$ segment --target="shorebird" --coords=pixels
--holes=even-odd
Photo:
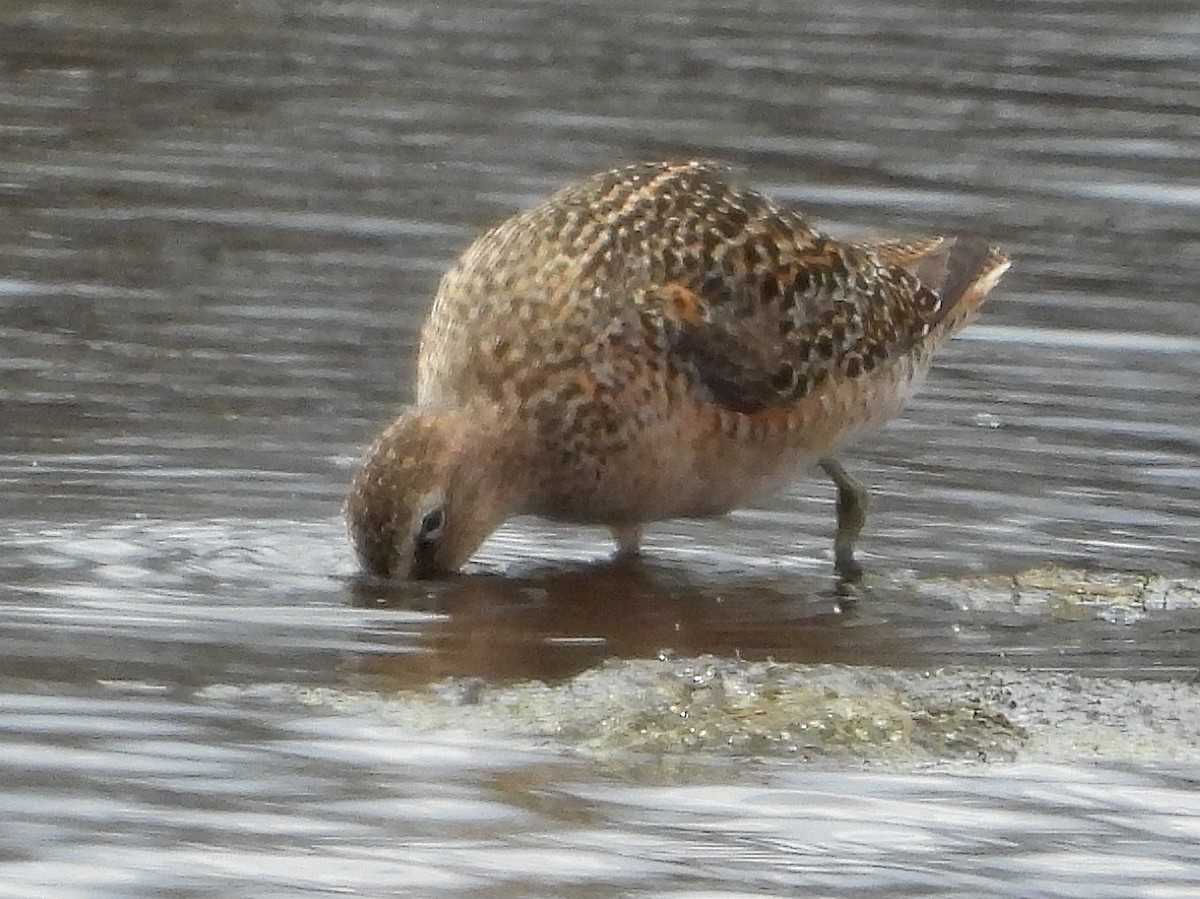
[[[475,240],[442,278],[421,335],[415,401],[381,432],[356,472],[346,504],[348,527],[359,560],[368,573],[391,578],[428,578],[457,571],[504,520],[519,513],[608,526],[621,553],[637,552],[645,524],[671,518],[710,518],[756,502],[816,463],[837,485],[834,571],[847,582],[862,578],[854,547],[866,518],[867,490],[836,461],[837,450],[896,414],[927,372],[935,349],[972,319],[985,296],[1009,266],[1009,259],[982,240],[961,237],[839,242],[813,229],[802,216],[732,182],[723,167],[704,161],[644,163],[599,174],[564,188],[537,207],[519,213]]]

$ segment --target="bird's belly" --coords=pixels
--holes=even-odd
[[[579,480],[568,473],[552,487],[542,490],[526,511],[551,518],[582,523],[610,524],[652,521],[685,517],[713,517],[756,502],[772,487],[784,482],[813,458],[775,457],[766,468],[761,464],[747,465],[744,453],[740,464],[726,467],[719,478],[712,477],[713,467],[705,458],[691,464],[680,455],[675,458],[648,457],[645,453],[611,458],[611,465],[594,477]]]
[[[661,520],[679,517],[711,517],[760,502],[801,475],[821,457],[832,454],[896,414],[924,374],[926,367],[912,358],[875,377],[837,385],[794,406],[745,416],[698,402],[666,404],[649,414],[643,406],[639,411],[644,423],[634,436],[610,446],[575,445],[570,452],[544,452],[539,486],[525,511],[559,520],[607,524]]]
[[[712,517],[758,502],[765,494],[796,476],[818,457],[812,449],[785,432],[751,434],[746,427],[725,433],[713,413],[698,416],[676,414],[645,429],[623,446],[598,452],[583,451],[557,456],[557,463],[543,468],[539,487],[527,512],[561,520],[607,524],[651,521],[682,517]]]

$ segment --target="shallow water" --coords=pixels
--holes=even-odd
[[[311,3],[284,4],[14,3],[0,12],[0,683],[0,896],[257,895],[699,896],[778,895],[1192,896],[1200,883],[1197,724],[1185,711],[1197,676],[1200,332],[1194,312],[1200,255],[1196,158],[1200,153],[1200,21],[1191,3],[763,3],[737,9],[714,3]],[[613,566],[603,532],[518,520],[487,544],[467,576],[442,585],[379,586],[356,579],[337,510],[356,455],[409,392],[416,331],[439,274],[474,233],[581,174],[637,158],[713,156],[835,233],[985,233],[1017,260],[978,322],[947,348],[905,416],[846,456],[875,494],[861,555],[872,576],[857,602],[837,595],[830,575],[831,487],[813,476],[759,511],[653,528],[646,563]],[[852,758],[814,760],[705,751],[591,752],[570,729],[480,728],[497,711],[487,687],[546,679],[566,709],[596,666],[668,654],[965,674],[983,683],[998,670],[1027,679],[1009,718],[1029,733],[1005,760],[897,762],[867,739]],[[1080,677],[1078,709],[1103,712],[1096,751],[1041,724],[1056,683],[1044,672]],[[1154,573],[1104,590],[1082,576],[1034,565]],[[1124,705],[1089,676],[1163,685]],[[618,668],[613,693],[638,708],[637,668]],[[421,723],[397,714],[435,686]],[[1122,741],[1152,724],[1155,740]]]

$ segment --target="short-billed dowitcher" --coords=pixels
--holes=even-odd
[[[801,216],[728,181],[724,170],[708,162],[641,164],[600,174],[564,189],[478,238],[443,277],[421,336],[416,402],[382,431],[356,473],[345,511],[360,563],[372,574],[398,578],[431,576],[457,571],[496,528],[515,513],[608,526],[621,552],[637,551],[644,523],[680,517],[711,517],[751,503],[817,462],[837,485],[836,572],[849,581],[862,576],[853,549],[866,517],[866,491],[832,456],[860,433],[893,417],[928,369],[934,349],[967,323],[1010,263],[1004,255],[977,239],[930,237],[911,240],[836,241],[814,230]]]

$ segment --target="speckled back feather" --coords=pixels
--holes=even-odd
[[[868,376],[885,361],[908,354],[943,323],[972,280],[1007,261],[980,242],[958,240],[948,248],[941,238],[841,244],[816,232],[795,212],[781,208],[757,192],[730,185],[723,168],[708,162],[643,164],[604,173],[568,187],[480,238],[444,280],[424,336],[427,347],[461,347],[449,332],[464,327],[491,340],[471,348],[471,359],[434,353],[422,357],[421,378],[426,402],[447,388],[456,395],[515,388],[508,375],[526,355],[551,369],[565,352],[578,365],[578,348],[564,345],[563,334],[586,334],[640,340],[687,377],[698,398],[742,414],[797,402],[834,378],[855,379]],[[961,310],[954,327],[960,327],[970,310]]]

